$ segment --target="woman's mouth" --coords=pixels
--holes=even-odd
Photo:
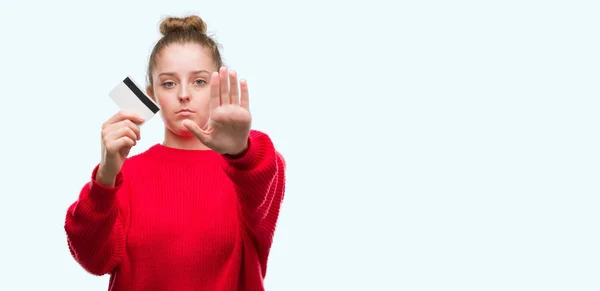
[[[175,113],[181,116],[188,116],[192,114],[193,113],[195,113],[191,110],[187,109],[182,109],[178,111]]]

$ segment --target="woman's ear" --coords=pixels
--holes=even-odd
[[[148,87],[147,85],[146,91],[147,95],[153,100],[156,102],[156,99],[155,98],[153,89],[151,85],[149,85]]]

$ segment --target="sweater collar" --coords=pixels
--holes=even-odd
[[[158,143],[149,148],[149,152],[156,156],[158,158],[164,160],[177,160],[181,161],[190,160],[199,160],[217,157],[219,154],[212,150],[194,150],[182,149],[170,147],[165,146],[159,143]]]

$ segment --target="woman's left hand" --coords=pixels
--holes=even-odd
[[[202,130],[195,122],[185,119],[182,124],[206,146],[221,154],[236,155],[245,151],[248,145],[248,141],[251,125],[251,115],[249,111],[249,98],[247,82],[244,80],[239,81],[239,92],[237,76],[235,72],[228,72],[228,68],[222,67],[219,72],[214,72],[211,77],[210,84],[210,117],[207,126]]]

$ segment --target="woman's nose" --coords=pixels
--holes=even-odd
[[[178,96],[181,103],[182,102],[186,102],[190,101],[190,97],[191,97],[186,87],[184,86],[182,86]]]
[[[187,94],[180,94],[179,97],[180,102],[189,102],[190,100],[190,96]]]

